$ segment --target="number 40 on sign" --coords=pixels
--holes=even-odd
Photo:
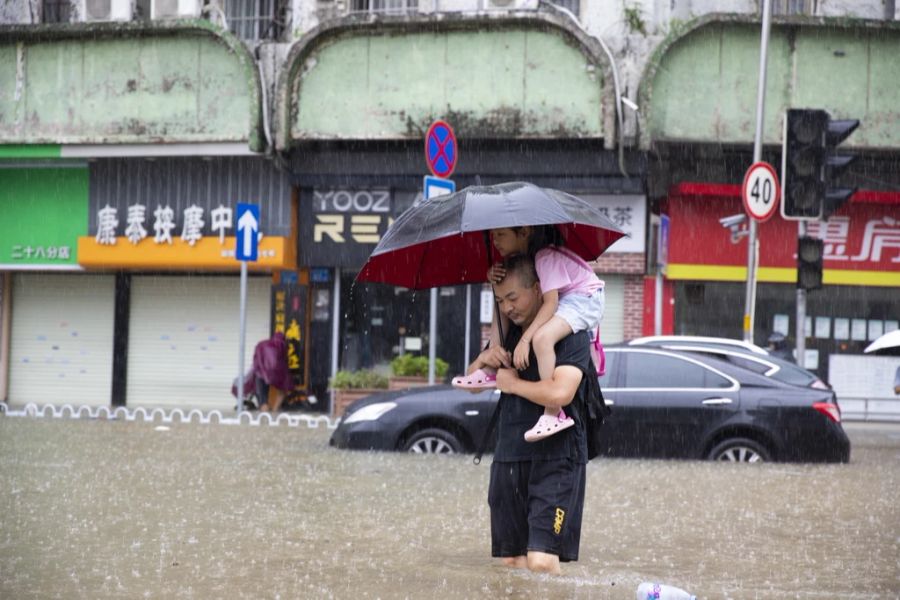
[[[753,218],[761,222],[767,221],[777,211],[781,196],[781,190],[777,175],[773,167],[766,162],[756,162],[747,170],[742,187],[742,197],[745,210]]]

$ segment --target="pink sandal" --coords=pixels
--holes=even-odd
[[[561,409],[558,415],[554,416],[543,414],[535,425],[524,434],[525,441],[534,442],[541,440],[566,429],[574,425],[574,420],[566,415]]]
[[[469,375],[456,377],[452,379],[451,384],[455,387],[463,389],[484,389],[496,387],[496,375],[488,373],[481,369],[478,369]]]

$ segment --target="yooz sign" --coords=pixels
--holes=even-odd
[[[346,213],[364,213],[368,212],[381,213],[389,213],[391,208],[390,195],[389,190],[335,190],[321,191],[315,190],[314,195],[314,203],[316,212],[323,213],[333,212]]]

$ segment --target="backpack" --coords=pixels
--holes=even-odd
[[[592,362],[589,369],[585,374],[586,379],[585,392],[582,400],[582,413],[585,426],[585,432],[587,443],[587,455],[589,461],[598,455],[602,446],[601,435],[601,427],[604,421],[612,412],[611,407],[605,402],[595,369],[594,370]]]

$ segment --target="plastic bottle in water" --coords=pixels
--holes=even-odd
[[[692,595],[685,591],[676,587],[658,583],[644,582],[639,585],[636,594],[637,600],[696,600],[696,596]]]

